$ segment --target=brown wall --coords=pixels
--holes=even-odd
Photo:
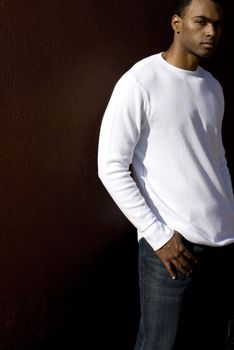
[[[2,1],[0,3],[0,214],[0,276],[0,350],[73,349],[129,350],[133,348],[139,315],[137,281],[137,244],[135,231],[116,207],[97,178],[96,157],[98,134],[102,115],[116,80],[136,61],[146,56],[167,48],[171,38],[168,20],[172,1],[148,1],[124,0],[116,1],[42,0],[38,1],[26,0]],[[226,54],[229,48],[224,39],[208,67],[222,80],[227,98],[227,110],[224,127],[225,142],[231,170],[233,166],[230,153],[231,133],[230,128],[233,109],[229,85],[231,60]],[[228,23],[224,31],[229,32]]]

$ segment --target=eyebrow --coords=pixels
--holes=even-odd
[[[216,20],[213,21],[211,18],[201,15],[197,15],[199,16],[195,16],[194,19],[199,19],[206,20],[204,21],[210,22],[216,25],[220,25],[224,22],[223,21],[222,19]]]

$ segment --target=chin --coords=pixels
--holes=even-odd
[[[197,55],[201,58],[208,58],[212,56],[214,51],[215,50],[208,50],[210,51],[202,52],[201,54],[201,52]]]

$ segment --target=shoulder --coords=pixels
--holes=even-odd
[[[145,91],[149,90],[152,82],[155,78],[155,73],[159,74],[160,70],[159,68],[160,62],[160,53],[158,53],[144,58],[137,62],[124,73],[119,80],[116,85],[126,86],[131,87],[137,87]]]
[[[205,80],[209,83],[215,88],[216,88],[221,91],[222,91],[222,87],[218,79],[209,71],[200,66],[199,65],[200,74],[204,80]]]

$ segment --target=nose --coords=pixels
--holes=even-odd
[[[214,38],[216,35],[216,29],[215,27],[212,23],[208,23],[207,26],[206,30],[207,29],[206,33],[207,37],[209,37]]]

